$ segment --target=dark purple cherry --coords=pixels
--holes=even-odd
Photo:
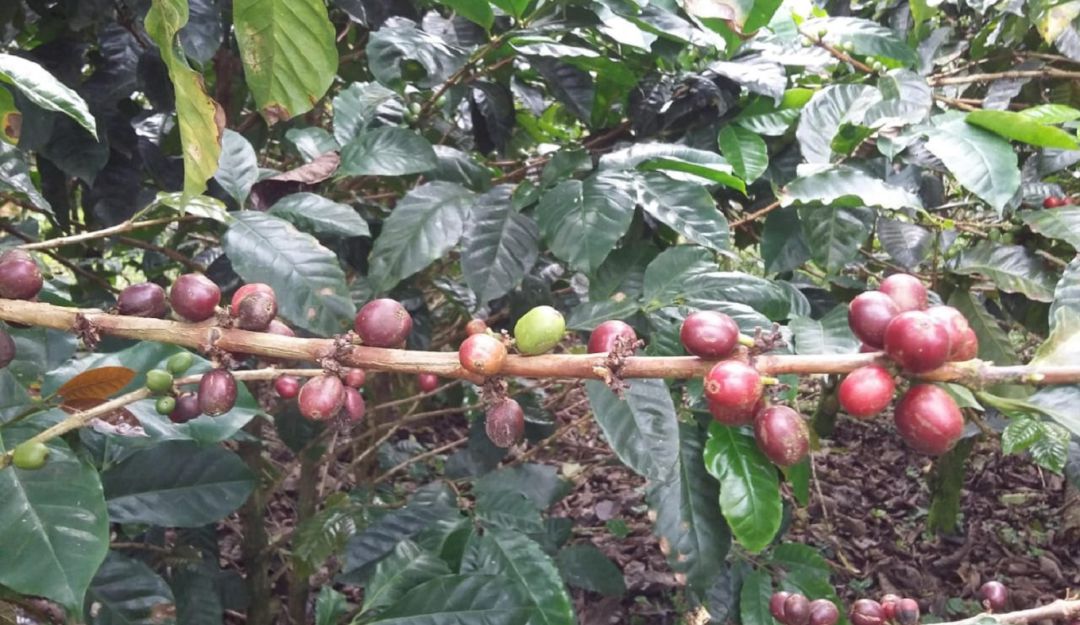
[[[197,394],[193,392],[187,392],[179,395],[176,399],[175,407],[169,417],[172,422],[179,424],[185,423],[198,417],[201,413],[200,403]]]
[[[29,300],[37,296],[43,286],[43,278],[36,262],[23,251],[18,253],[9,252],[0,263],[0,298],[23,300]]]
[[[398,301],[387,298],[372,300],[362,307],[355,318],[354,329],[361,339],[364,345],[375,347],[390,348],[400,347],[405,341],[412,329],[413,321],[406,309]]]
[[[202,413],[211,416],[220,416],[233,408],[236,402],[238,390],[236,381],[232,373],[225,369],[216,369],[203,375],[200,381],[198,389],[199,406]]]
[[[318,421],[324,421],[332,418],[340,412],[345,402],[345,387],[338,376],[322,375],[308,380],[301,388],[298,401],[301,414],[309,420]]]
[[[861,293],[849,303],[849,326],[853,332],[865,345],[876,348],[881,348],[884,344],[885,329],[891,320],[900,313],[899,307],[888,295],[875,291]]]
[[[162,287],[153,283],[146,282],[127,286],[119,295],[117,299],[117,310],[120,315],[150,318],[163,318],[168,314],[167,297],[165,291]]]
[[[485,431],[492,443],[501,448],[509,448],[521,440],[524,434],[525,421],[523,409],[515,399],[505,398],[487,408],[485,422]]]
[[[701,358],[712,359],[720,359],[729,356],[738,344],[739,334],[739,327],[731,317],[723,313],[712,311],[696,311],[687,316],[680,329],[680,338],[683,345],[690,353]]]
[[[202,275],[193,273],[181,275],[173,284],[169,294],[170,303],[175,313],[183,319],[192,322],[199,322],[209,319],[215,315],[216,308],[220,301],[220,289],[214,282]]]

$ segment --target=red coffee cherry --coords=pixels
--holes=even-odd
[[[203,375],[199,383],[198,392],[199,408],[202,413],[213,417],[221,415],[232,409],[236,402],[238,389],[236,381],[232,373],[225,369],[216,369]]]
[[[1069,200],[1065,197],[1053,196],[1049,196],[1044,199],[1042,204],[1044,208],[1056,208],[1064,206],[1069,204]]]
[[[354,424],[360,422],[363,418],[366,410],[365,403],[362,396],[355,388],[349,387],[344,387],[344,399],[342,411],[343,417],[349,422]]]
[[[869,365],[856,369],[849,373],[839,385],[838,394],[839,403],[845,412],[857,418],[865,419],[875,416],[884,410],[891,403],[895,390],[895,384],[892,376],[887,369],[878,365]]]
[[[928,293],[926,288],[919,279],[909,274],[900,273],[889,276],[879,285],[879,291],[887,295],[895,301],[901,313],[912,310],[925,310],[928,305]]]
[[[1006,586],[998,581],[988,581],[982,585],[979,592],[983,604],[989,611],[999,612],[1005,610],[1008,604],[1008,591]]]
[[[289,326],[282,322],[276,319],[271,321],[265,331],[267,333],[281,336],[294,337],[296,336],[294,331]]]
[[[473,318],[467,323],[465,327],[466,334],[470,336],[476,334],[487,333],[488,327],[485,321],[481,319],[477,319]]]
[[[907,371],[913,373],[919,373],[933,370],[943,365],[948,360],[950,349],[949,334],[942,325],[936,322],[927,313],[920,311],[909,311],[900,314],[888,324],[885,334],[885,353]]]
[[[860,294],[849,303],[849,325],[854,334],[866,345],[876,348],[881,348],[884,343],[885,330],[890,321],[900,313],[899,308],[893,299],[884,293],[873,291]]]
[[[752,410],[762,395],[763,386],[760,374],[752,367],[740,361],[729,360],[720,362],[713,366],[704,379],[704,391],[707,398],[719,408],[743,412]]]
[[[916,625],[920,617],[920,609],[919,605],[914,599],[908,598],[903,598],[898,603],[896,609],[896,619],[900,625]]]
[[[179,395],[176,399],[175,407],[169,416],[170,420],[175,423],[180,424],[185,423],[198,417],[201,413],[199,398],[194,392],[187,392]]]
[[[294,398],[298,395],[300,388],[300,383],[299,379],[293,376],[281,376],[275,380],[274,387],[277,394],[284,399],[290,399]]]
[[[765,409],[755,417],[754,426],[755,441],[766,457],[776,465],[785,467],[796,464],[806,456],[809,450],[809,432],[804,419],[792,408],[781,405],[774,405]]]
[[[735,427],[753,424],[756,415],[766,408],[764,398],[760,398],[756,404],[750,409],[746,409],[742,407],[730,408],[716,403],[708,398],[706,398],[707,407],[714,420],[724,425]]]
[[[485,426],[485,431],[492,443],[501,448],[509,448],[521,440],[524,434],[525,423],[523,410],[516,400],[506,398],[494,404],[486,411]]]
[[[859,599],[853,604],[849,614],[849,617],[853,625],[881,625],[885,622],[884,611],[880,603],[870,599]]]
[[[300,388],[300,397],[298,401],[300,406],[300,412],[304,417],[313,421],[325,421],[337,415],[345,404],[345,385],[341,383],[341,379],[335,375],[321,375],[310,379]]]
[[[692,354],[701,358],[712,359],[720,359],[729,356],[738,344],[739,334],[739,327],[732,318],[726,314],[714,311],[696,311],[687,316],[680,329],[680,339],[684,347]]]
[[[164,318],[168,312],[166,292],[162,287],[153,283],[145,282],[126,287],[119,295],[117,299],[117,310],[120,315],[150,318]]]
[[[497,374],[502,368],[507,356],[507,348],[501,340],[489,334],[477,334],[468,337],[461,345],[459,349],[459,361],[462,367],[471,372],[479,375],[488,376]]]
[[[383,298],[370,301],[361,308],[355,319],[354,328],[365,345],[374,347],[397,348],[403,344],[411,331],[413,323],[412,318],[404,307],[394,299]]]
[[[885,619],[890,621],[895,619],[898,605],[901,598],[898,595],[889,593],[883,596],[880,602],[884,612]]]
[[[769,608],[772,617],[781,623],[786,623],[784,611],[784,605],[787,599],[791,596],[791,592],[781,591],[773,593],[770,599]]]
[[[13,338],[5,331],[0,328],[0,369],[6,368],[14,359],[16,355],[16,348]]]
[[[439,385],[439,379],[435,374],[429,373],[422,373],[417,375],[418,388],[425,393],[429,393],[437,389]]]
[[[895,426],[900,435],[911,447],[920,452],[931,455],[940,455],[950,450],[961,437],[964,427],[963,417],[957,404],[947,392],[936,386],[929,384],[919,384],[911,387],[897,404],[894,413]]]
[[[33,261],[31,254],[21,249],[13,248],[0,252],[0,265],[10,261],[20,260],[27,261]]]
[[[784,607],[785,625],[809,625],[810,617],[810,602],[803,594],[792,594],[785,600]]]
[[[269,295],[276,298],[276,294],[269,285],[262,283],[250,283],[239,287],[234,293],[230,302],[230,314],[235,317],[240,315],[240,303],[248,296],[257,293],[261,293]]]
[[[43,277],[35,261],[27,254],[21,251],[9,251],[0,263],[0,298],[23,300],[29,300],[37,296],[43,286]]]
[[[184,274],[177,278],[171,288],[169,295],[170,303],[175,313],[183,319],[192,322],[199,322],[209,319],[215,315],[216,308],[220,301],[220,289],[216,284],[201,274]]]
[[[237,327],[244,330],[260,332],[265,331],[276,316],[278,311],[276,299],[273,294],[259,292],[245,296],[238,306],[238,313],[235,318]]]
[[[614,349],[616,339],[622,337],[629,344],[633,344],[637,339],[636,333],[630,325],[620,320],[609,320],[598,325],[591,333],[588,344],[588,353],[608,353]]]
[[[363,369],[355,368],[351,368],[346,371],[343,381],[346,386],[357,389],[361,388],[366,383],[366,373]]]
[[[826,599],[816,599],[810,603],[810,614],[809,625],[835,625],[839,618],[839,611],[835,604]]]
[[[966,318],[956,309],[950,306],[932,306],[925,312],[935,321],[942,325],[946,330],[949,336],[950,350],[948,360],[953,361],[965,361],[976,357],[978,352],[978,339]]]

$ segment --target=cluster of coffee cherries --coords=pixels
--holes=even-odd
[[[36,299],[44,284],[42,275],[36,262],[27,252],[17,249],[13,249],[0,253],[0,298],[32,301]],[[16,355],[16,348],[13,338],[0,327],[0,369],[7,367],[14,359]]]
[[[950,306],[929,306],[927,289],[916,277],[906,274],[894,274],[883,280],[878,291],[865,292],[852,299],[849,308],[849,325],[855,335],[863,344],[862,351],[872,352],[881,350],[906,373],[917,374],[929,372],[951,361],[966,361],[977,357],[978,339],[962,313]],[[894,412],[895,425],[901,437],[915,450],[932,455],[940,455],[951,449],[962,434],[964,426],[963,416],[955,401],[946,391],[936,385],[920,383],[912,385],[896,405]],[[896,389],[893,372],[879,365],[870,365],[854,370],[839,385],[838,396],[841,407],[855,418],[869,419],[884,411],[891,403]]]
[[[783,591],[774,593],[770,598],[769,609],[774,619],[783,625],[836,625],[840,612],[834,603],[826,599],[810,600],[802,594]],[[848,616],[853,625],[918,625],[921,615],[920,604],[914,599],[900,597],[894,594],[885,594],[880,601],[864,598],[856,600],[851,606]],[[1008,602],[1008,590],[1002,583],[997,581],[988,581],[979,589],[979,596],[983,607],[989,612],[1000,612],[1006,609]]]

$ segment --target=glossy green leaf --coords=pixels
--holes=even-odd
[[[858,352],[860,341],[853,335],[848,324],[848,311],[846,305],[838,305],[817,321],[808,317],[796,317],[790,321],[789,326],[794,336],[796,354],[805,355],[848,354]]]
[[[833,45],[851,45],[853,54],[873,57],[890,67],[904,66],[909,67],[915,66],[918,60],[915,52],[900,35],[886,26],[870,20],[854,17],[823,17],[808,20],[801,25],[801,31],[820,35],[822,40]]]
[[[497,530],[486,533],[470,541],[463,558],[461,572],[466,573],[496,575],[516,583],[525,589],[532,608],[532,614],[527,622],[531,625],[571,625],[577,622],[570,598],[555,563],[545,554],[537,543],[520,533]]]
[[[796,134],[803,157],[807,162],[826,164],[832,161],[832,142],[841,126],[846,123],[859,123],[868,108],[881,100],[881,93],[870,85],[840,84],[828,86],[815,93],[802,109]]]
[[[864,244],[874,225],[876,215],[874,209],[863,207],[848,207],[833,204],[828,206],[800,206],[798,210],[805,237],[811,251],[811,258],[830,274],[836,274],[858,257],[858,250]]]
[[[539,253],[539,229],[531,217],[522,214],[514,209],[511,199],[513,188],[509,185],[500,185],[482,195],[478,196],[472,206],[472,217],[463,238],[461,262],[463,274],[468,285],[482,302],[488,302],[504,295],[517,286],[535,263]]]
[[[435,153],[430,143],[421,136],[403,128],[391,127],[381,127],[365,132],[350,142],[341,150],[341,164],[335,175],[340,177],[353,176],[397,176],[423,172],[436,167],[438,163]]]
[[[772,594],[772,586],[769,572],[764,569],[757,569],[747,574],[743,580],[739,595],[740,622],[744,625],[775,625],[769,611],[769,601]]]
[[[1045,267],[1042,261],[1021,245],[1001,245],[986,240],[962,251],[950,269],[955,273],[966,275],[981,275],[989,278],[999,290],[1011,293],[1020,293],[1033,300],[1047,302],[1053,301],[1055,278]]]
[[[520,584],[501,575],[474,575],[447,575],[433,579],[414,588],[371,623],[381,625],[433,625],[437,623],[474,623],[488,625],[524,625],[529,622],[533,614],[525,588]]]
[[[760,135],[740,126],[730,124],[723,127],[718,135],[718,143],[724,157],[732,166],[735,174],[748,183],[752,182],[761,176],[769,164],[767,147]]]
[[[570,313],[566,320],[567,328],[573,330],[584,330],[591,331],[602,322],[613,319],[624,320],[639,311],[639,304],[634,300],[627,298],[620,301],[612,300],[605,300],[583,303],[575,307]]]
[[[376,118],[378,112],[388,105],[401,106],[396,93],[377,83],[371,82],[354,82],[337,94],[332,100],[333,110],[333,135],[338,144],[345,146],[362,134]]]
[[[561,575],[568,585],[612,597],[622,596],[627,591],[622,571],[598,549],[590,543],[565,547],[558,552],[556,559]]]
[[[728,222],[706,189],[697,184],[675,180],[663,174],[655,173],[642,173],[637,178],[637,200],[645,212],[671,228],[688,241],[718,251],[726,250],[729,246]]]
[[[458,14],[476,23],[490,31],[494,21],[494,14],[488,0],[447,0],[446,4]]]
[[[1055,124],[1064,123],[1080,119],[1080,111],[1072,107],[1060,104],[1043,104],[1030,107],[1017,113],[1028,119],[1041,124]]]
[[[761,253],[766,272],[770,274],[793,270],[809,260],[811,256],[809,245],[806,240],[796,206],[789,206],[774,211],[767,216],[762,236]]]
[[[494,530],[498,529],[529,534],[541,533],[544,529],[539,507],[528,497],[522,493],[505,489],[485,490],[477,491],[475,517],[477,522],[483,527]]]
[[[603,382],[592,380],[586,382],[590,405],[609,445],[618,457],[633,470],[650,480],[665,480],[676,470],[679,457],[678,423],[673,403],[667,386],[662,380],[648,379],[629,380],[623,399],[619,399]]]
[[[309,233],[344,237],[371,236],[367,222],[350,206],[335,202],[317,194],[301,192],[285,196],[268,209],[267,213],[293,223],[300,229]]]
[[[366,50],[370,71],[380,84],[401,91],[406,80],[421,88],[432,88],[443,83],[464,65],[467,59],[465,51],[447,42],[442,38],[419,29],[411,22],[400,18],[389,21],[381,28],[370,35]]]
[[[925,148],[942,161],[958,182],[1000,212],[1012,198],[1020,184],[1020,172],[1018,168],[1016,154],[1009,143],[995,134],[968,124],[962,120],[951,120],[936,127],[929,133]]]
[[[1019,212],[1018,215],[1025,223],[1032,230],[1048,238],[1065,241],[1075,249],[1080,251],[1080,206],[1069,205],[1064,207],[1040,210],[1027,210]]]
[[[11,193],[26,197],[33,206],[47,213],[52,213],[52,208],[50,204],[35,186],[30,176],[30,169],[26,154],[13,145],[6,142],[0,142],[0,191]]]
[[[587,272],[595,271],[601,264],[630,225],[635,207],[634,177],[628,173],[602,171],[584,180],[565,180],[546,192],[541,198],[535,214],[537,222],[552,252],[575,268]]]
[[[571,489],[571,484],[559,476],[555,466],[544,464],[529,464],[509,466],[486,474],[475,483],[474,492],[506,490],[522,494],[531,500],[539,510],[545,510],[567,495]]]
[[[1049,311],[1050,324],[1051,330],[1055,329],[1058,321],[1061,317],[1058,312],[1066,309],[1076,314],[1080,314],[1080,255],[1071,261],[1063,271],[1054,291],[1054,298]]]
[[[159,625],[164,617],[175,609],[173,591],[161,576],[143,562],[126,557],[115,552],[110,552],[107,558],[95,575],[87,594],[87,612],[93,615],[89,622],[93,625]]]
[[[872,177],[860,170],[845,166],[837,166],[795,179],[785,187],[780,196],[781,204],[785,206],[796,204],[822,204],[855,208],[871,206],[890,209],[921,208],[922,204],[918,197],[903,188],[892,186],[880,179]]]
[[[1041,147],[1064,149],[1079,149],[1080,145],[1075,137],[1062,129],[1040,123],[1023,114],[1011,111],[995,110],[978,110],[967,113],[966,119],[968,123],[990,131],[1007,139]]]
[[[0,53],[0,82],[11,84],[35,104],[47,110],[59,112],[71,117],[96,138],[97,134],[96,120],[89,110],[87,104],[80,95],[68,87],[43,67],[31,60],[10,54]]]
[[[320,591],[316,600],[315,615],[315,625],[335,625],[343,620],[349,612],[350,607],[343,594],[333,589],[330,585],[325,585]]]
[[[713,422],[709,428],[709,437],[705,447],[704,455],[706,470],[720,482],[719,502],[721,510],[737,541],[750,552],[759,552],[771,542],[779,530],[782,514],[782,504],[776,467],[763,455],[748,432]]]
[[[217,169],[214,178],[242,209],[252,187],[258,178],[258,165],[255,152],[251,145],[244,136],[232,130],[226,129],[222,137],[221,153]]]
[[[418,585],[428,581],[451,573],[446,563],[434,555],[423,550],[410,540],[403,540],[394,547],[393,553],[378,563],[370,580],[365,586],[363,612],[369,612],[390,606],[399,600],[409,591]]]

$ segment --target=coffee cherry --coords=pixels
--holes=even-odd
[[[164,416],[172,413],[176,407],[176,399],[171,396],[165,396],[158,399],[155,404],[155,409],[157,413]]]
[[[232,373],[225,369],[216,369],[205,374],[201,379],[198,388],[199,408],[202,413],[212,417],[221,415],[232,409],[236,402],[238,389],[236,381]]]
[[[13,248],[0,252],[0,266],[6,262],[18,260],[29,261],[33,261],[31,254],[21,249]]]
[[[859,353],[871,353],[881,351],[880,348],[876,348],[865,344],[864,343],[860,343]]]
[[[358,389],[363,386],[366,381],[366,373],[363,369],[355,368],[351,368],[346,371],[343,381],[346,386],[356,389]]]
[[[494,445],[501,448],[509,448],[521,440],[523,436],[525,427],[524,412],[516,400],[506,398],[499,401],[487,409],[485,417],[485,432]]]
[[[183,274],[175,281],[170,290],[169,295],[170,303],[175,313],[183,319],[192,322],[199,322],[209,319],[214,316],[221,295],[219,287],[209,279],[202,274]]]
[[[159,369],[154,369],[147,372],[146,381],[146,387],[152,392],[156,394],[161,394],[171,390],[173,383],[173,377],[169,372]]]
[[[266,330],[277,314],[277,305],[276,298],[272,293],[258,292],[246,296],[239,303],[237,307],[238,312],[235,318],[237,327],[244,330],[260,332]]]
[[[881,603],[884,614],[886,620],[890,621],[895,619],[898,605],[901,598],[898,595],[889,593],[883,596],[880,602]]]
[[[439,385],[439,379],[435,374],[427,373],[422,373],[417,375],[418,388],[425,393],[429,393],[437,389]]]
[[[704,382],[704,390],[706,397],[720,408],[741,411],[751,411],[762,395],[763,386],[760,374],[752,367],[739,361],[729,360],[720,362],[713,366],[706,376]]]
[[[175,376],[184,374],[190,368],[193,363],[193,357],[191,353],[187,352],[180,352],[167,359],[166,366],[167,371]]]
[[[810,603],[810,614],[809,625],[835,625],[839,618],[839,611],[835,604],[826,599],[816,599]]]
[[[920,311],[908,311],[896,316],[887,326],[885,334],[885,353],[908,372],[917,373],[929,371],[940,367],[948,360],[950,349],[949,335],[945,328],[933,320],[927,313]]]
[[[169,417],[172,422],[179,424],[185,423],[196,418],[201,415],[201,410],[199,406],[199,400],[197,394],[192,392],[180,394],[176,399],[175,409],[170,413]]]
[[[791,594],[785,601],[784,606],[785,625],[808,625],[810,618],[810,602],[803,594]]]
[[[914,599],[908,598],[903,598],[898,603],[896,609],[896,619],[900,625],[916,625],[920,617],[920,609],[919,605]]]
[[[497,374],[501,369],[507,356],[507,350],[505,345],[500,339],[488,334],[477,334],[468,337],[461,345],[459,349],[459,361],[462,367],[471,372],[480,375],[489,376]]]
[[[741,407],[737,408],[729,408],[718,404],[707,398],[705,399],[710,413],[715,421],[727,426],[736,427],[752,424],[757,413],[764,409],[765,405],[762,398],[749,410]]]
[[[565,332],[565,321],[562,314],[550,306],[539,306],[530,310],[517,321],[514,328],[514,336],[518,350],[525,355],[538,355],[548,352],[561,341]]]
[[[770,613],[773,617],[775,619],[781,623],[785,623],[784,605],[787,599],[791,596],[791,592],[780,591],[772,594],[769,604]]]
[[[35,261],[26,254],[13,254],[9,252],[0,263],[0,298],[27,300],[34,298],[41,290],[43,286],[43,280],[42,275]]]
[[[322,375],[309,379],[300,389],[298,401],[301,414],[309,420],[318,421],[324,421],[332,418],[340,412],[345,402],[345,387],[337,376]]]
[[[16,468],[24,470],[36,470],[42,468],[45,464],[49,453],[49,449],[44,443],[40,442],[25,441],[14,448],[12,458],[12,463]]]
[[[1066,205],[1070,202],[1067,198],[1056,196],[1049,196],[1044,199],[1042,204],[1044,208],[1056,208],[1061,207]]]
[[[871,599],[859,599],[853,604],[849,614],[849,617],[853,625],[882,625],[885,621],[884,612],[882,606],[878,602]]]
[[[849,305],[849,325],[854,334],[866,345],[880,349],[884,343],[885,330],[890,321],[900,313],[899,308],[893,299],[882,292],[870,291],[861,294],[854,298]]]
[[[0,369],[6,368],[14,359],[16,355],[16,348],[13,338],[5,331],[0,328]]]
[[[472,319],[465,325],[465,330],[467,335],[481,334],[487,332],[488,327],[485,321],[481,319]]]
[[[272,288],[268,285],[263,283],[249,283],[238,288],[234,293],[230,301],[230,314],[234,317],[240,316],[240,304],[247,296],[259,293],[267,294],[276,299],[276,295]]]
[[[879,291],[887,295],[895,301],[901,313],[912,310],[925,310],[928,305],[928,293],[926,288],[918,278],[908,274],[899,273],[890,276],[883,280],[879,287]]]
[[[295,337],[295,333],[289,326],[282,322],[276,319],[271,321],[265,331],[266,333],[280,336]]]
[[[988,581],[981,586],[979,593],[983,604],[988,610],[998,612],[1006,609],[1008,602],[1008,590],[1000,581]]]
[[[274,387],[277,394],[284,399],[290,399],[294,398],[298,395],[300,388],[300,383],[297,377],[289,376],[281,376],[275,380]]]
[[[362,396],[355,388],[349,387],[344,387],[344,399],[342,411],[343,417],[349,422],[354,424],[360,422],[364,416],[366,410],[365,403]]]
[[[844,411],[855,417],[864,419],[872,417],[880,413],[891,403],[895,389],[895,385],[892,375],[885,368],[878,365],[870,365],[856,369],[848,374],[839,385],[838,394],[839,402]]]
[[[128,286],[120,294],[117,299],[117,310],[120,315],[150,318],[163,318],[167,315],[168,309],[165,290],[157,284],[146,282]]]
[[[680,338],[681,342],[688,352],[701,358],[712,359],[720,359],[729,356],[738,344],[739,332],[738,326],[732,318],[726,314],[714,311],[696,311],[687,316],[680,329]]]
[[[754,433],[756,443],[765,456],[776,465],[785,467],[796,464],[806,456],[809,450],[809,432],[804,419],[792,408],[780,405],[768,407],[756,415],[754,422]]]
[[[614,349],[617,338],[622,337],[629,346],[638,340],[636,333],[631,325],[619,320],[609,320],[598,325],[591,333],[588,344],[588,353],[608,353]]]
[[[900,435],[911,447],[920,452],[931,455],[940,455],[950,450],[963,434],[964,422],[960,409],[950,395],[939,387],[929,384],[919,384],[913,386],[901,399],[896,406],[894,413],[895,425]]]
[[[965,361],[976,357],[978,350],[978,340],[976,335],[967,320],[960,311],[950,306],[932,306],[926,312],[929,316],[944,327],[949,335],[950,350],[948,360],[953,361]]]
[[[406,309],[398,301],[388,298],[384,298],[370,301],[361,308],[355,319],[354,328],[365,345],[386,348],[396,348],[402,345],[405,341],[412,329],[413,321]]]

